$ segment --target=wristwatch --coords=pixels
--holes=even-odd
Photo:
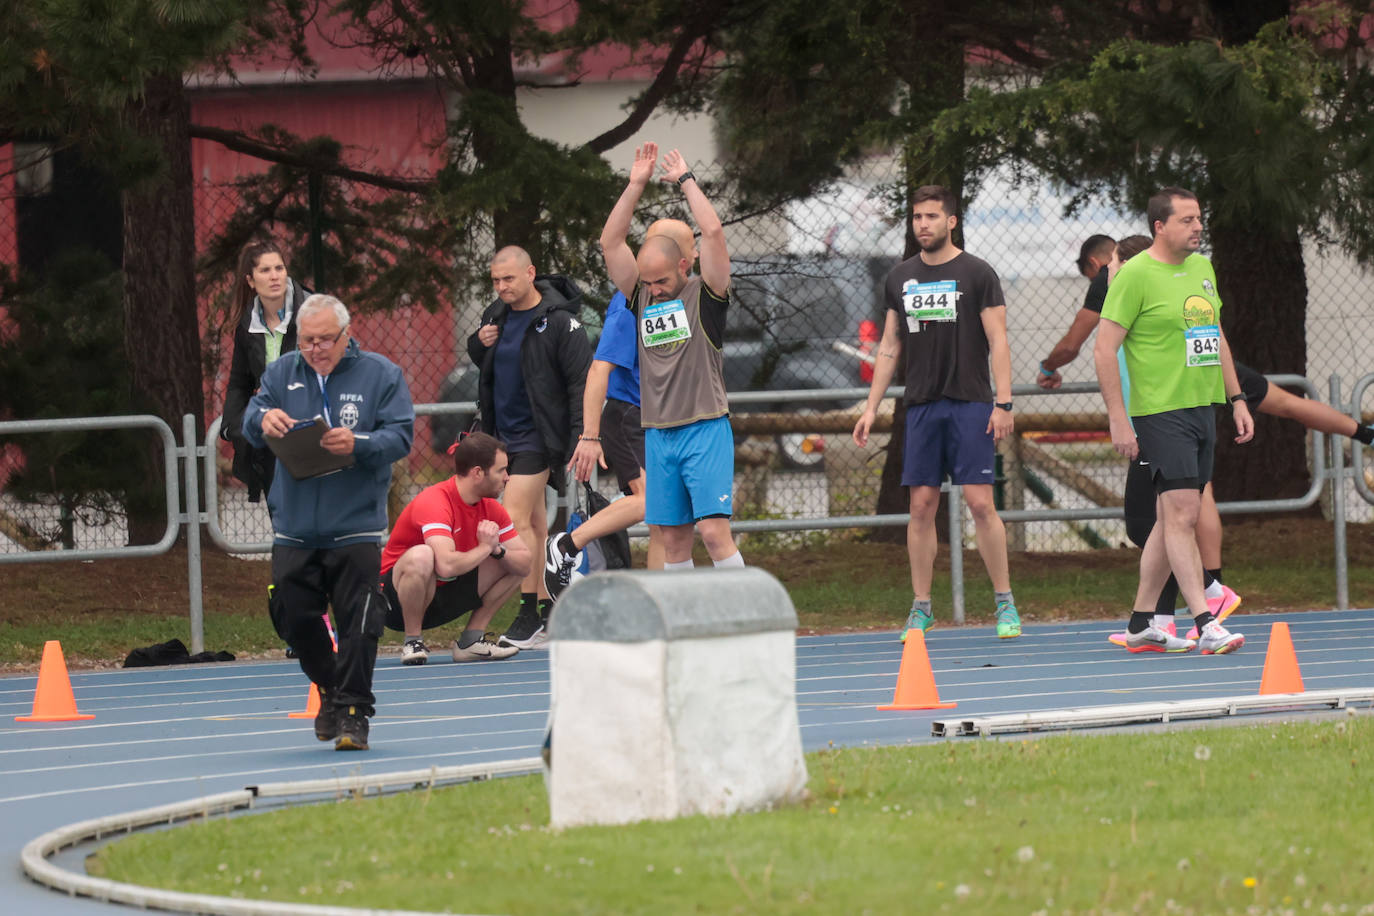
[[[1229,397],[1228,399],[1229,403],[1233,404],[1237,402],[1245,399],[1245,394],[1242,392]]]
[[[497,550],[493,550],[490,555],[493,558],[500,560],[507,554],[507,550],[503,544],[498,544]]]
[[[1013,401],[1008,401],[1006,402],[994,402],[994,406],[1009,412],[1013,409]]]

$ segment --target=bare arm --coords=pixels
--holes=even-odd
[[[576,480],[583,481],[589,480],[593,469],[598,465],[603,469],[608,468],[600,440],[600,423],[610,375],[614,368],[614,363],[594,359],[586,379],[583,398],[582,433],[569,464]]]
[[[627,238],[637,204],[652,175],[657,159],[657,145],[649,141],[637,149],[627,185],[608,217],[600,237],[600,243],[609,278],[628,299],[632,299],[638,278],[638,270],[634,254],[628,244]]]
[[[985,308],[979,314],[989,344],[992,376],[996,402],[1011,402],[1011,360],[1006,325],[1006,309],[1004,305]],[[994,406],[990,416],[987,431],[993,435],[995,440],[1001,440],[1013,432],[1014,422],[1011,412]]]
[[[1094,349],[1094,361],[1100,389],[1108,413],[1113,445],[1118,452],[1129,459],[1135,459],[1138,454],[1138,445],[1126,411],[1123,395],[1121,378],[1117,360],[1117,352],[1124,340],[1127,332],[1125,327],[1109,319],[1099,321],[1099,327]]]
[[[1084,307],[1078,311],[1069,329],[1040,364],[1050,375],[1038,373],[1037,383],[1043,388],[1058,388],[1063,379],[1058,376],[1058,369],[1076,359],[1088,338],[1096,328],[1100,318],[1100,314]]]
[[[884,393],[891,383],[902,348],[903,316],[893,310],[888,310],[883,333],[874,362],[874,373],[865,407],[853,431],[853,438],[856,444],[862,447],[867,445],[870,430],[876,414],[877,406],[881,403]]]
[[[730,260],[723,225],[718,215],[694,177],[679,184],[683,192],[700,234],[699,249],[699,267],[702,280],[712,291],[722,296],[728,292],[731,274]],[[689,171],[688,163],[675,148],[665,155],[662,169],[664,182],[679,183],[679,179]]]

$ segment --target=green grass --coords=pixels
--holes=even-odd
[[[91,862],[94,872],[114,879],[188,891],[297,902],[460,912],[579,913],[1226,913],[1369,911],[1374,904],[1374,865],[1368,855],[1374,810],[1368,770],[1374,762],[1374,722],[1367,713],[1314,722],[1255,724],[1157,734],[1073,735],[1014,742],[969,739],[916,747],[832,750],[810,755],[810,798],[770,813],[551,832],[542,780],[526,778],[315,805],[138,835],[103,848]]]

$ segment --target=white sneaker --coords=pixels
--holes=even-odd
[[[406,665],[422,665],[426,663],[429,656],[428,648],[420,638],[407,638],[403,645],[401,653],[401,664]]]
[[[1125,633],[1124,647],[1131,653],[1155,652],[1174,653],[1191,651],[1196,645],[1193,641],[1179,638],[1152,625],[1139,633]]]
[[[1226,630],[1220,623],[1214,620],[1202,629],[1200,638],[1198,643],[1201,654],[1227,654],[1240,648],[1245,644],[1243,635]]]
[[[495,642],[488,642],[484,637],[466,648],[460,648],[456,639],[451,642],[452,657],[454,662],[467,662],[501,660],[515,656],[520,651],[517,647],[500,645]]]

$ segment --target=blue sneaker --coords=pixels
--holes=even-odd
[[[1015,638],[1021,636],[1021,623],[1017,609],[1011,601],[1002,601],[997,603],[996,612],[996,622],[997,636],[1002,639]]]
[[[933,616],[927,611],[913,607],[910,612],[907,621],[900,638],[902,642],[906,641],[908,631],[914,628],[924,632],[928,631],[933,625]]]

